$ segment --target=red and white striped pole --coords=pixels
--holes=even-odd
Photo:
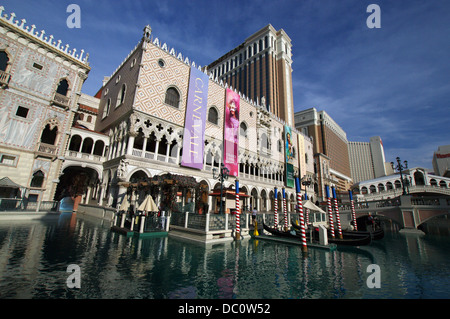
[[[306,253],[307,251],[306,236],[305,223],[303,213],[300,184],[298,176],[297,178],[296,176],[295,180],[297,195],[297,206],[300,222],[301,235],[302,247],[302,252]]]
[[[338,229],[338,234],[340,239],[342,239],[343,238],[341,225],[340,220],[340,216],[339,211],[337,198],[336,191],[334,187],[332,187],[332,189],[334,200],[335,212]]]
[[[235,240],[240,240],[240,209],[239,190],[239,182],[237,178],[235,182],[236,196],[236,201],[235,205],[236,209],[236,233]]]
[[[329,190],[329,186],[327,185],[325,186],[326,190],[327,201],[328,213],[329,221],[331,236],[333,238],[335,238],[334,227],[333,216],[332,211],[331,200]]]
[[[351,203],[352,217],[352,218],[354,225],[353,224],[355,232],[356,231],[358,230],[357,228],[356,213],[355,209],[354,202],[352,195],[352,191],[350,189],[349,191],[349,195]]]
[[[307,208],[305,208],[305,214],[306,226],[308,226],[310,224],[309,219],[309,209]],[[305,191],[305,200],[308,200],[308,197]]]
[[[282,188],[283,202],[284,219],[284,223],[285,231],[289,230],[288,229],[287,211],[286,202],[286,197],[285,188]]]
[[[274,208],[275,212],[274,213],[274,226],[277,230],[278,226],[278,191],[276,187],[275,188],[275,193],[274,198],[275,196]]]

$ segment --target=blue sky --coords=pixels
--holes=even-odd
[[[295,112],[312,107],[325,111],[346,131],[349,141],[369,141],[370,136],[381,136],[385,150],[386,161],[394,161],[397,156],[408,161],[410,167],[419,166],[432,169],[431,159],[438,146],[450,144],[450,1],[382,0],[299,0],[263,1],[175,0],[85,1],[10,0],[1,2],[7,14],[15,12],[18,19],[26,18],[27,25],[36,24],[36,30],[43,30],[79,51],[83,49],[89,53],[92,70],[82,92],[93,95],[100,88],[103,77],[111,74],[140,40],[144,26],[148,24],[152,27],[153,35],[200,65],[206,65],[240,44],[250,35],[270,23],[277,29],[284,29],[291,39],[293,46],[293,83]],[[366,9],[369,4],[378,4],[381,10],[381,29],[369,29],[366,24],[367,14]],[[79,4],[81,11],[81,28],[67,28],[66,21],[70,14],[65,11],[70,3]]]

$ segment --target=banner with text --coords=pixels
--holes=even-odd
[[[230,89],[226,89],[226,97],[224,123],[224,166],[228,168],[230,176],[238,176],[239,168],[238,158],[239,142],[239,134],[240,124],[239,120],[240,102],[240,98],[239,94]]]
[[[294,146],[291,139],[292,135],[291,128],[287,126],[285,126],[285,150],[286,172],[286,186],[289,187],[293,187],[295,186],[295,182],[293,174],[294,174],[293,160],[294,158]]]
[[[192,67],[190,73],[189,89],[188,93],[183,140],[183,152],[181,165],[198,169],[203,169],[204,147],[204,141],[205,127],[207,112],[207,101],[208,95],[209,77],[204,73],[197,69]]]

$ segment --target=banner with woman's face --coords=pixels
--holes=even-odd
[[[239,135],[240,123],[239,118],[240,102],[240,98],[239,94],[229,89],[226,90],[224,125],[224,166],[228,168],[230,176],[238,176],[239,168],[238,158],[239,142]]]

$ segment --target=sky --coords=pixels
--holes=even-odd
[[[103,78],[112,74],[140,40],[145,26],[151,25],[152,35],[198,65],[207,65],[244,42],[246,38],[270,23],[276,30],[283,29],[292,40],[294,112],[314,107],[319,111],[325,110],[345,132],[349,141],[368,142],[371,136],[380,136],[383,142],[386,161],[391,163],[398,156],[411,167],[432,168],[432,158],[439,145],[450,145],[450,0],[279,0],[275,1],[249,0],[131,0],[127,1],[109,0],[59,0],[8,0],[1,3],[5,8],[3,14],[15,13],[17,19],[26,19],[26,25],[36,25],[36,31],[43,30],[79,52],[83,49],[88,53],[91,70],[82,90],[86,94],[94,95],[102,85]],[[66,10],[71,3],[80,7],[80,28],[68,28],[67,20],[74,12]],[[367,20],[373,21],[373,11],[366,12],[370,4],[379,5],[380,28],[368,28]]]

